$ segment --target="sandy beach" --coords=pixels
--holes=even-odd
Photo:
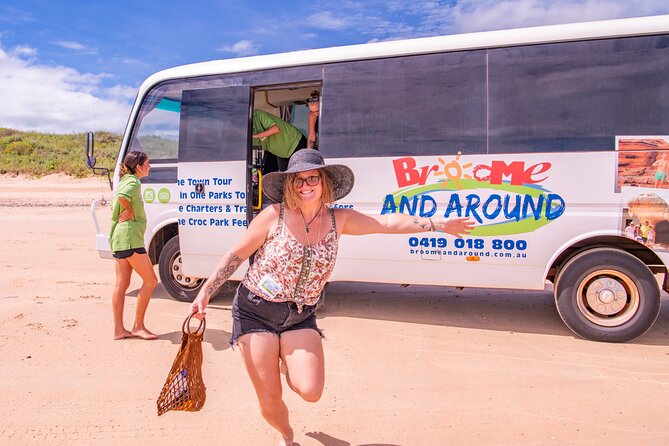
[[[297,442],[300,446],[483,445],[669,445],[669,300],[664,292],[661,314],[650,332],[628,344],[597,343],[576,338],[559,319],[550,290],[531,292],[347,283],[331,284],[319,317],[319,326],[325,330],[326,388],[320,403],[305,403],[284,387]],[[113,261],[100,259],[94,249],[94,228],[89,209],[92,200],[111,195],[105,178],[76,180],[61,175],[32,180],[21,177],[0,176],[0,231],[5,249],[0,252],[0,399],[0,444],[53,444],[274,445],[277,437],[261,417],[237,350],[229,348],[231,295],[219,296],[209,308],[204,344],[204,375],[208,396],[203,410],[196,413],[172,412],[158,418],[155,402],[179,345],[187,304],[171,299],[159,283],[147,313],[147,326],[161,336],[155,341],[126,340],[113,342],[110,298],[114,280]],[[131,325],[139,279],[134,276],[126,302],[126,326]]]

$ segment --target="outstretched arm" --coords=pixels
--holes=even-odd
[[[205,310],[210,300],[219,291],[222,286],[238,268],[241,264],[260,248],[266,239],[269,232],[275,225],[278,219],[278,206],[274,205],[265,209],[255,218],[251,222],[248,229],[238,244],[236,245],[222,257],[212,275],[206,280],[195,299],[190,306],[190,314],[195,313],[195,317],[202,319],[205,315]]]
[[[446,219],[438,217],[420,217],[397,213],[381,215],[367,215],[354,210],[346,209],[337,209],[337,220],[341,222],[341,234],[360,235],[379,233],[413,233],[437,231],[460,237],[469,233],[474,228],[474,223],[468,218],[454,218]]]

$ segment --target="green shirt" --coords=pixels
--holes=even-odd
[[[262,110],[254,110],[252,129],[253,134],[257,134],[267,130],[275,124],[281,132],[264,138],[253,138],[253,145],[260,145],[263,149],[268,151],[279,157],[288,158],[292,155],[300,140],[303,135],[300,130],[290,124],[275,116]]]
[[[121,179],[117,187],[112,206],[112,221],[109,239],[112,252],[116,252],[131,249],[140,248],[144,247],[144,235],[146,227],[146,216],[141,198],[141,183],[133,174],[126,174]],[[123,209],[118,199],[120,197],[125,198],[130,204],[135,219],[119,223],[118,218]]]

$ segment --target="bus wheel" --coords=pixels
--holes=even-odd
[[[162,284],[170,295],[174,298],[181,301],[192,301],[196,296],[205,279],[190,277],[183,274],[181,256],[180,252],[179,237],[175,236],[166,243],[161,252],[159,260],[159,273]]]
[[[565,324],[575,333],[584,338],[597,341],[616,342],[630,341],[644,334],[653,324],[658,316],[660,308],[660,290],[653,274],[645,264],[629,253],[614,248],[598,248],[583,252],[570,259],[561,270],[555,285],[555,300],[558,311]]]

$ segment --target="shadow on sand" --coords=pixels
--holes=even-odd
[[[347,282],[336,282],[327,286],[325,303],[318,312],[318,318],[343,317],[383,320],[410,323],[523,333],[576,337],[562,321],[555,307],[552,286],[547,286],[545,290],[538,291],[484,289],[469,288],[461,290],[452,287],[430,286],[413,286],[404,287],[394,284],[386,284]],[[669,345],[669,300],[664,292],[660,314],[652,329],[644,335],[631,343],[645,345]],[[227,290],[214,298],[209,306],[209,310],[229,311],[235,291]],[[207,339],[218,350],[227,349],[230,333],[223,332]],[[158,283],[153,298],[172,299],[162,285]],[[169,339],[176,343],[180,342],[181,332],[162,334],[161,339]],[[138,290],[133,290],[129,295],[136,296]],[[184,301],[184,309],[189,305]]]
[[[352,446],[350,442],[343,440],[337,438],[325,433],[321,432],[310,432],[305,435],[310,437],[320,442],[324,446]],[[400,446],[396,444],[384,443],[364,443],[366,444],[354,445],[357,446]]]

